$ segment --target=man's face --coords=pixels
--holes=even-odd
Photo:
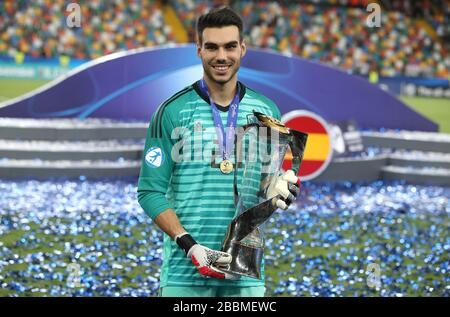
[[[203,31],[203,40],[201,46],[198,42],[197,49],[197,55],[201,58],[205,74],[211,80],[220,84],[225,84],[235,77],[236,74],[239,69],[241,58],[245,55],[246,49],[244,42],[240,42],[238,26],[227,26],[226,27],[216,28],[205,28]]]

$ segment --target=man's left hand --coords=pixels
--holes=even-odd
[[[288,170],[282,175],[277,177],[277,178],[272,184],[269,188],[267,194],[267,198],[271,198],[281,194],[281,198],[277,199],[276,204],[280,209],[286,210],[292,202],[296,200],[300,190],[300,181],[299,179],[292,170]]]

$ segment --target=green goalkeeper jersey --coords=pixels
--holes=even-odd
[[[229,224],[235,215],[234,196],[234,173],[225,174],[220,171],[219,164],[222,158],[218,153],[217,137],[208,96],[203,95],[198,81],[175,94],[161,105],[153,115],[148,130],[138,185],[138,200],[145,212],[153,219],[166,209],[171,208],[175,211],[182,225],[198,243],[215,250],[220,250]],[[240,280],[224,280],[202,277],[185,253],[168,235],[164,233],[163,256],[163,265],[161,270],[160,287],[171,286],[259,286],[264,285],[264,268],[261,280],[241,276]],[[240,88],[240,102],[238,112],[237,127],[248,124],[247,116],[256,111],[280,119],[280,112],[274,102],[239,82]],[[224,126],[226,126],[228,107],[217,106]],[[243,176],[241,171],[238,180]]]

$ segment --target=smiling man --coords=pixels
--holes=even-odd
[[[246,46],[243,40],[243,24],[241,18],[229,7],[221,7],[200,16],[197,22],[197,53],[202,62],[204,73],[203,78],[180,91],[163,103],[153,115],[148,131],[138,186],[138,200],[144,210],[164,232],[163,264],[160,281],[160,295],[173,297],[188,296],[264,296],[264,271],[261,279],[231,275],[221,270],[220,266],[231,262],[231,255],[220,251],[228,226],[235,215],[233,184],[236,160],[233,154],[235,135],[234,128],[247,124],[247,116],[256,111],[280,120],[280,111],[272,101],[238,81],[237,74],[246,51]],[[279,199],[277,206],[285,210],[298,193],[297,176],[280,178],[270,195],[281,194],[284,199]],[[177,145],[185,144],[180,160]],[[153,159],[158,154],[158,160]]]

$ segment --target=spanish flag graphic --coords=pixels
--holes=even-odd
[[[318,176],[327,166],[331,160],[332,156],[331,138],[326,126],[325,120],[312,112],[301,110],[290,112],[283,116],[282,119],[283,123],[288,127],[308,134],[308,138],[303,160],[300,167],[299,175],[301,180],[309,180]],[[283,165],[284,170],[290,169],[292,165],[292,155],[289,150],[286,155]]]

